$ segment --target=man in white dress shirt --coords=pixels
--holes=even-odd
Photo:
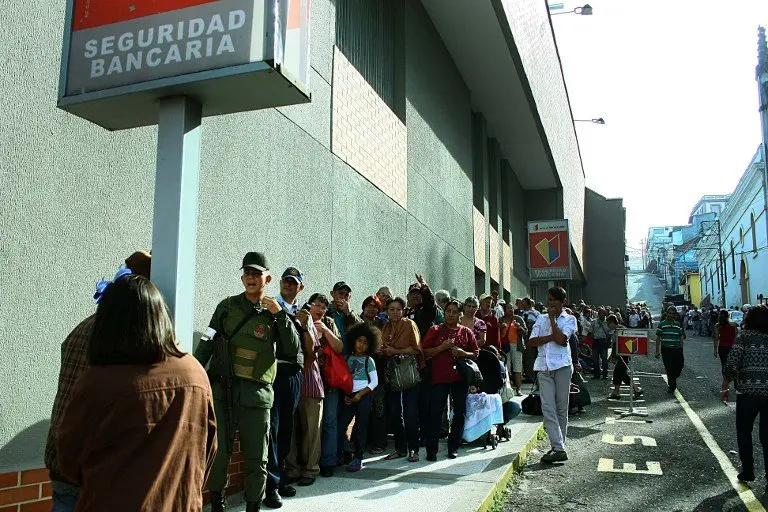
[[[539,347],[534,367],[537,374],[545,426],[552,449],[542,457],[542,462],[547,463],[561,462],[568,459],[565,449],[568,419],[570,385],[573,368],[568,338],[578,329],[575,317],[566,313],[563,308],[566,298],[566,291],[561,286],[548,289],[548,305],[546,313],[539,316],[532,329],[528,345]]]

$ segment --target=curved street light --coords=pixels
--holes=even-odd
[[[604,125],[605,125],[605,120],[602,118],[597,118],[593,119],[575,119],[572,121],[577,122],[590,122],[595,124]]]
[[[593,15],[593,8],[589,4],[585,4],[585,5],[581,7],[577,7],[571,11],[553,13],[549,13],[553,16],[556,15],[568,14],[589,15]]]

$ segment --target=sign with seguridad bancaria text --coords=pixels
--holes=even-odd
[[[268,57],[262,38],[252,37],[255,24],[262,27],[264,12],[254,9],[256,3],[252,0],[219,1],[215,0],[75,0],[66,94],[72,95],[205,70],[242,64]]]
[[[528,223],[529,261],[531,281],[567,280],[571,279],[569,224],[567,219],[560,220],[534,221]]]
[[[68,0],[67,17],[59,92],[59,107],[110,129],[121,129],[156,123],[156,102],[162,97],[189,95],[202,105],[204,116],[222,114],[309,102],[309,26],[310,0]]]
[[[649,331],[645,329],[617,329],[617,347],[618,355],[630,356],[635,355],[648,356],[648,347]]]

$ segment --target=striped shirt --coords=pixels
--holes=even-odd
[[[684,337],[684,332],[679,322],[675,321],[665,320],[659,324],[657,331],[657,336],[661,342],[661,346],[664,348],[682,348],[682,340]]]
[[[315,335],[313,330],[312,336],[314,340],[314,349],[315,360],[310,367],[309,370],[304,372],[300,392],[302,397],[322,399],[325,397],[325,393],[323,381],[318,359],[317,359],[321,351],[321,344],[319,340],[319,336]]]

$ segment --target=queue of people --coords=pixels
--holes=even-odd
[[[521,407],[511,398],[520,394],[526,344],[539,347],[535,365],[539,372],[553,372],[551,378],[542,377],[548,398],[556,401],[562,386],[558,363],[564,361],[549,345],[567,338],[576,324],[569,316],[535,315],[530,298],[507,305],[494,293],[458,300],[442,289],[434,293],[420,274],[402,299],[385,286],[362,301],[359,314],[352,304],[352,289],[345,281],[336,282],[328,296],[318,292],[301,301],[305,277],[299,269],[290,266],[280,276],[278,296],[267,296],[266,289],[272,278],[270,263],[264,253],[248,252],[241,262],[243,292],[220,301],[192,356],[177,347],[169,310],[150,278],[151,254],[142,250],[130,256],[111,280],[98,283],[96,313],[77,326],[62,344],[62,367],[46,450],[46,464],[51,473],[55,511],[122,509],[143,510],[201,510],[203,488],[210,490],[212,511],[225,511],[230,459],[236,438],[244,459],[246,511],[281,507],[282,500],[298,494],[297,487],[312,486],[318,477],[332,477],[341,466],[352,472],[363,470],[364,453],[385,454],[389,433],[394,436],[394,448],[382,458],[419,462],[422,447],[429,462],[439,459],[439,439],[447,437],[447,458],[458,458],[462,444],[477,437],[477,418],[487,419],[490,414],[478,414],[477,404],[495,404],[494,399],[470,399],[483,389],[497,397],[504,410],[503,421],[495,420],[487,438],[495,439]],[[483,376],[476,362],[483,351],[496,374],[481,387]],[[558,416],[561,440],[553,448],[564,448],[565,428],[561,405],[546,406]],[[473,434],[470,440],[465,427],[465,409],[472,402]],[[566,327],[545,326],[545,318],[555,318]]]

